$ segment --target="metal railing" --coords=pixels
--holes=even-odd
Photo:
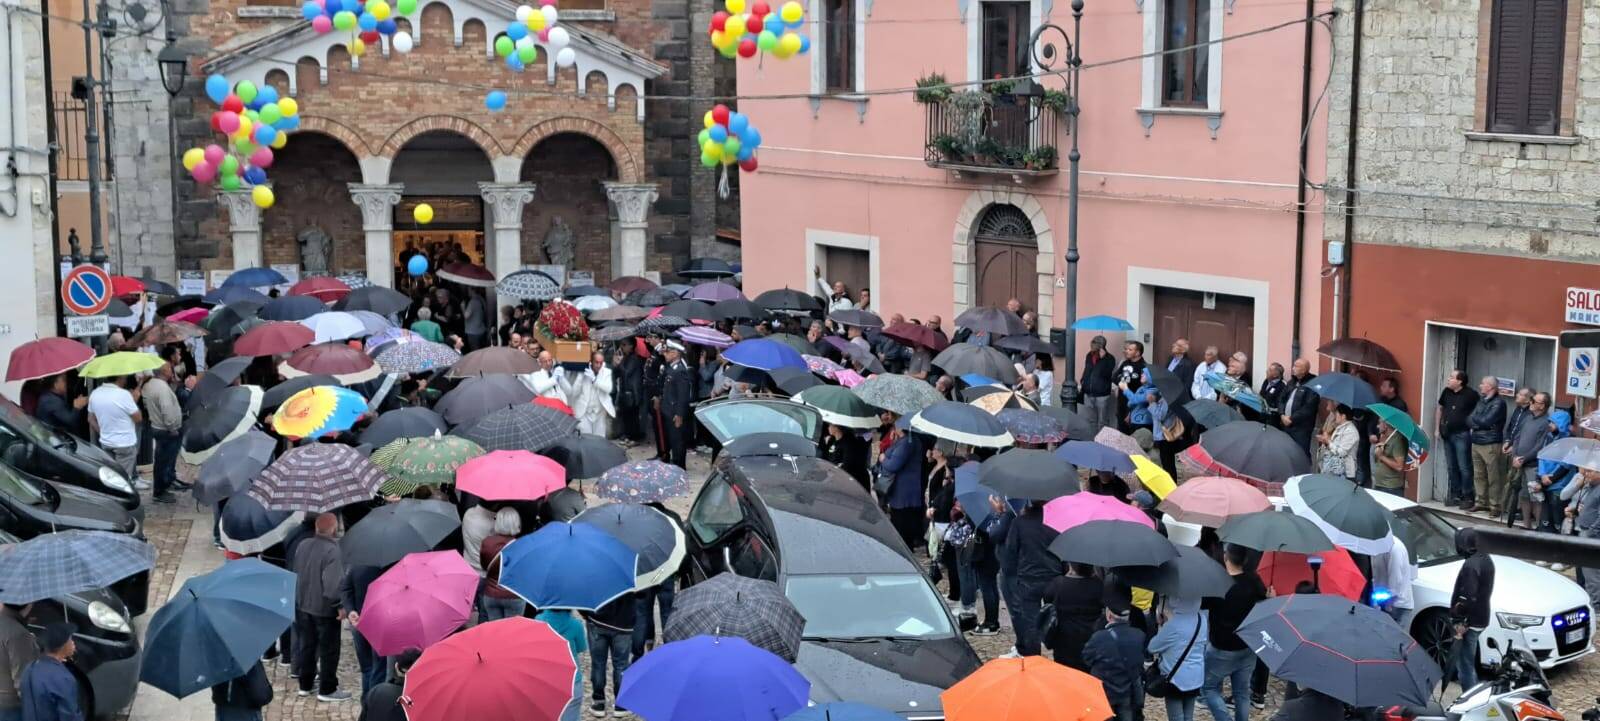
[[[926,133],[925,160],[929,166],[977,172],[1053,174],[1058,168],[1057,133],[1060,110],[1041,96],[991,94],[976,92],[959,92],[926,104]]]
[[[52,110],[54,114],[57,170],[55,179],[69,181],[84,181],[88,178],[85,133],[86,117],[84,101],[73,98],[68,92],[53,93]]]

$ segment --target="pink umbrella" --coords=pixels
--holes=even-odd
[[[1082,524],[1094,521],[1120,521],[1140,523],[1154,530],[1154,521],[1143,511],[1119,501],[1114,497],[1088,493],[1079,493],[1056,498],[1044,506],[1044,521],[1047,526],[1062,532]]]
[[[209,315],[209,311],[204,308],[196,307],[182,310],[168,316],[168,320],[173,321],[180,321],[194,323],[198,324],[202,321]]]
[[[554,460],[523,450],[497,450],[471,460],[459,467],[456,472],[457,489],[487,501],[518,500],[536,500],[566,486],[565,468]]]
[[[469,619],[480,578],[459,553],[448,551],[409,554],[370,584],[356,627],[380,655],[387,656],[399,654],[409,648],[425,649],[456,631]]]
[[[839,370],[834,373],[834,379],[841,385],[847,388],[852,388],[863,383],[865,379],[856,372],[852,370]]]
[[[1250,484],[1234,478],[1213,476],[1192,478],[1181,484],[1164,499],[1158,507],[1176,520],[1215,528],[1219,527],[1231,516],[1272,509],[1272,505],[1265,494]]]

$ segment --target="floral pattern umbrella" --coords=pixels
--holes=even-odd
[[[1035,411],[1018,408],[1014,409],[1003,409],[994,416],[1020,442],[1036,444],[1058,443],[1066,439],[1068,434],[1065,428],[1051,417]]]
[[[845,370],[844,366],[822,356],[806,354],[802,354],[802,358],[805,360],[808,370],[815,374],[832,379],[838,371]]]
[[[423,438],[404,438],[393,441],[373,451],[370,461],[389,475],[378,490],[385,495],[407,495],[420,486],[438,486],[454,481],[456,470],[465,463],[486,453],[478,444],[460,436],[436,436]]]
[[[614,342],[621,341],[634,336],[638,332],[634,325],[614,325],[605,327],[591,329],[589,336],[591,341],[600,342]]]
[[[603,499],[616,502],[643,503],[660,502],[690,493],[684,468],[654,460],[631,463],[613,468],[602,475],[597,485],[597,493]]]
[[[439,368],[450,367],[461,359],[461,355],[448,346],[438,343],[423,341],[399,345],[380,354],[375,359],[385,373],[398,374],[408,374],[428,372]]]

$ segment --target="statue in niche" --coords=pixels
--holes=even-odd
[[[575,241],[570,227],[565,224],[561,217],[557,216],[553,219],[542,243],[543,248],[550,264],[563,266],[570,271],[575,257]]]
[[[302,273],[308,276],[329,274],[332,263],[333,245],[330,237],[322,230],[315,226],[310,226],[300,232],[297,237],[301,259]]]

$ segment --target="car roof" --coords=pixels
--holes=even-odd
[[[918,572],[917,565],[890,522],[858,482],[833,464],[816,458],[761,456],[727,459],[726,467],[735,480],[747,485],[764,508],[772,524],[783,573],[789,575],[812,574],[866,574]]]

